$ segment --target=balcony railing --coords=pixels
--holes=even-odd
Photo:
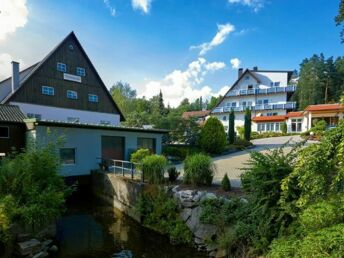
[[[274,87],[263,89],[257,89],[239,90],[235,90],[231,91],[226,95],[229,96],[242,96],[247,95],[266,94],[280,93],[289,92],[295,92],[296,88],[296,86],[286,86],[284,87]]]
[[[252,106],[248,106],[228,107],[218,107],[213,110],[212,113],[217,113],[230,112],[232,108],[235,112],[240,112],[244,111],[248,108],[252,110],[257,110],[255,111],[263,110],[267,110],[286,109],[292,109],[296,108],[296,102],[288,102],[284,103],[273,103],[258,105]]]

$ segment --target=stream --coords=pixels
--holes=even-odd
[[[87,194],[75,194],[67,203],[67,211],[64,216],[58,220],[56,241],[59,248],[58,253],[53,257],[58,258],[137,258],[203,258],[208,257],[203,253],[198,252],[193,248],[181,245],[176,246],[171,244],[168,238],[141,226],[141,225],[132,219],[113,209],[105,206]]]

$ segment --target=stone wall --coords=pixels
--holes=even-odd
[[[136,181],[131,180],[127,178],[119,176],[109,173],[105,173],[96,171],[92,171],[91,176],[92,186],[92,190],[95,195],[105,201],[111,205],[115,208],[121,211],[134,219],[140,223],[140,217],[135,210],[135,204],[143,189],[144,184]]]

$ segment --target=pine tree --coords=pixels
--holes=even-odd
[[[228,129],[228,136],[229,144],[233,144],[235,140],[235,116],[234,111],[232,108],[231,111],[229,115],[229,119],[228,122],[229,120]]]
[[[247,108],[245,113],[244,130],[244,137],[246,141],[250,141],[251,135],[251,112],[249,108]]]
[[[158,98],[159,102],[159,110],[161,115],[164,115],[166,113],[165,110],[163,96],[162,92],[160,89],[159,96],[159,100]]]

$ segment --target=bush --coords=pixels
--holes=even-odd
[[[233,109],[232,109],[229,115],[228,136],[228,138],[229,144],[233,144],[235,139],[235,114]]]
[[[252,146],[252,143],[248,141],[247,141],[244,139],[237,138],[234,143],[233,145],[238,149],[244,149],[248,147]]]
[[[0,169],[0,239],[4,241],[8,240],[9,232],[9,225],[14,223],[31,225],[33,231],[61,215],[62,214],[66,196],[71,192],[71,188],[65,187],[64,180],[58,173],[60,168],[59,160],[56,154],[57,152],[55,145],[49,144],[47,147],[27,149],[23,152],[13,157],[8,157],[1,160]]]
[[[288,133],[287,132],[287,124],[288,123],[284,122],[280,125],[281,132],[284,134]]]
[[[159,184],[164,182],[164,176],[165,170],[167,163],[167,161],[165,157],[161,155],[149,155],[151,156],[146,156],[142,161],[142,170],[144,174],[145,179],[148,180],[149,183],[154,184]]]
[[[163,155],[168,156],[182,160],[183,160],[189,155],[193,155],[191,154],[199,153],[201,150],[199,148],[192,146],[187,146],[183,145],[181,146],[165,146],[163,149]]]
[[[230,181],[227,175],[228,174],[225,174],[221,182],[221,186],[224,191],[229,191],[231,190],[231,186]]]
[[[327,127],[327,124],[325,120],[319,120],[319,122],[318,120],[310,130],[312,132],[316,135],[321,136],[323,135]]]
[[[226,139],[226,134],[224,130],[224,128],[222,124],[218,119],[214,117],[210,117],[202,128],[201,131],[199,142],[200,145],[203,150],[209,153],[221,153],[224,149],[226,145],[227,140]]]
[[[244,127],[244,138],[246,141],[250,141],[251,135],[251,123],[252,125],[251,118],[251,111],[248,107],[245,112]]]
[[[171,167],[168,169],[169,181],[171,182],[175,182],[179,176],[180,174],[181,173],[177,171],[176,167]]]
[[[196,155],[188,156],[186,159],[184,163],[184,179],[185,183],[187,183],[197,185],[211,185],[213,179],[215,167],[210,157],[206,155],[202,154],[194,154]]]
[[[136,205],[137,210],[141,216],[144,225],[153,229],[163,234],[169,235],[171,242],[178,244],[181,243],[191,243],[192,238],[192,234],[188,228],[185,224],[181,219],[179,214],[180,210],[177,203],[174,199],[170,197],[163,191],[158,189],[156,192],[152,191],[149,193],[144,193],[139,199]]]
[[[244,139],[244,136],[245,130],[244,126],[237,126],[236,128],[240,139]]]
[[[132,153],[131,156],[130,161],[134,163],[138,163],[139,165],[135,166],[139,169],[142,169],[142,165],[141,164],[144,158],[150,155],[152,155],[151,154],[150,150],[146,149],[138,149],[138,150]]]

